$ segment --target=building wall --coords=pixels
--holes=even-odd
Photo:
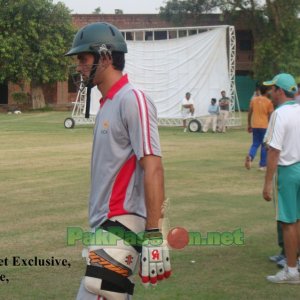
[[[97,22],[105,22],[110,23],[114,25],[120,29],[131,29],[152,28],[167,27],[171,27],[171,24],[159,18],[159,16],[155,14],[96,14],[75,14],[71,17],[76,28],[80,28],[90,23]]]
[[[14,84],[10,82],[8,84],[8,106],[13,105],[15,104],[13,98],[13,93],[17,92],[21,92],[21,87],[18,85]],[[26,84],[24,85],[24,89],[23,91],[30,94],[30,85]]]

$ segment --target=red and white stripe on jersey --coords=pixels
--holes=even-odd
[[[277,116],[278,115],[276,111],[274,111],[271,117],[266,134],[264,138],[264,142],[268,145],[270,144],[273,138],[275,125]]]
[[[127,190],[131,179],[135,171],[136,167],[136,156],[132,155],[125,163],[120,170],[117,175],[114,184],[113,184],[111,196],[109,200],[109,209],[108,218],[110,218],[114,216],[119,215],[127,214],[128,212],[125,210],[124,205]]]
[[[133,90],[134,93],[136,97],[139,109],[139,112],[142,130],[143,138],[144,155],[153,155],[153,152],[151,144],[150,123],[148,109],[147,102],[144,93],[138,90]]]

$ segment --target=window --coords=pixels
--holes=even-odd
[[[167,39],[167,31],[155,31],[154,35],[154,39],[157,40],[163,40]]]
[[[240,30],[236,32],[236,36],[238,48],[238,50],[243,51],[252,51],[253,49],[253,39],[252,32],[248,30]]]

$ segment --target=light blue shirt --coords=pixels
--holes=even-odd
[[[208,110],[209,113],[213,115],[215,115],[219,114],[219,107],[216,103],[215,105],[210,104]]]

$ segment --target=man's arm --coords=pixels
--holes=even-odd
[[[181,106],[185,107],[183,108],[189,108],[193,107],[193,104],[186,104]]]
[[[250,134],[252,131],[251,121],[252,117],[253,111],[252,107],[250,105],[248,112],[248,119],[247,117],[248,123],[248,127],[247,129]]]
[[[163,217],[162,206],[164,199],[164,173],[161,158],[158,156],[149,155],[140,159],[140,163],[144,171],[144,180],[145,194],[147,213],[146,230],[143,243],[141,257],[140,272],[139,272],[143,285],[148,286],[150,285],[155,286],[158,281],[170,277],[171,273],[171,268],[169,250],[167,244],[163,242],[163,238],[160,227],[160,232],[157,230],[161,225],[160,219]]]
[[[162,217],[162,205],[165,198],[164,191],[164,172],[161,157],[152,155],[141,157],[140,164],[144,171],[144,179],[145,199],[146,203],[147,215],[146,229],[150,229],[159,228],[159,222]]]
[[[276,171],[278,163],[280,152],[280,151],[274,148],[270,147],[269,146],[267,157],[267,168],[265,177],[265,181],[263,191],[263,198],[267,201],[273,200],[272,199],[272,183],[273,177]]]

